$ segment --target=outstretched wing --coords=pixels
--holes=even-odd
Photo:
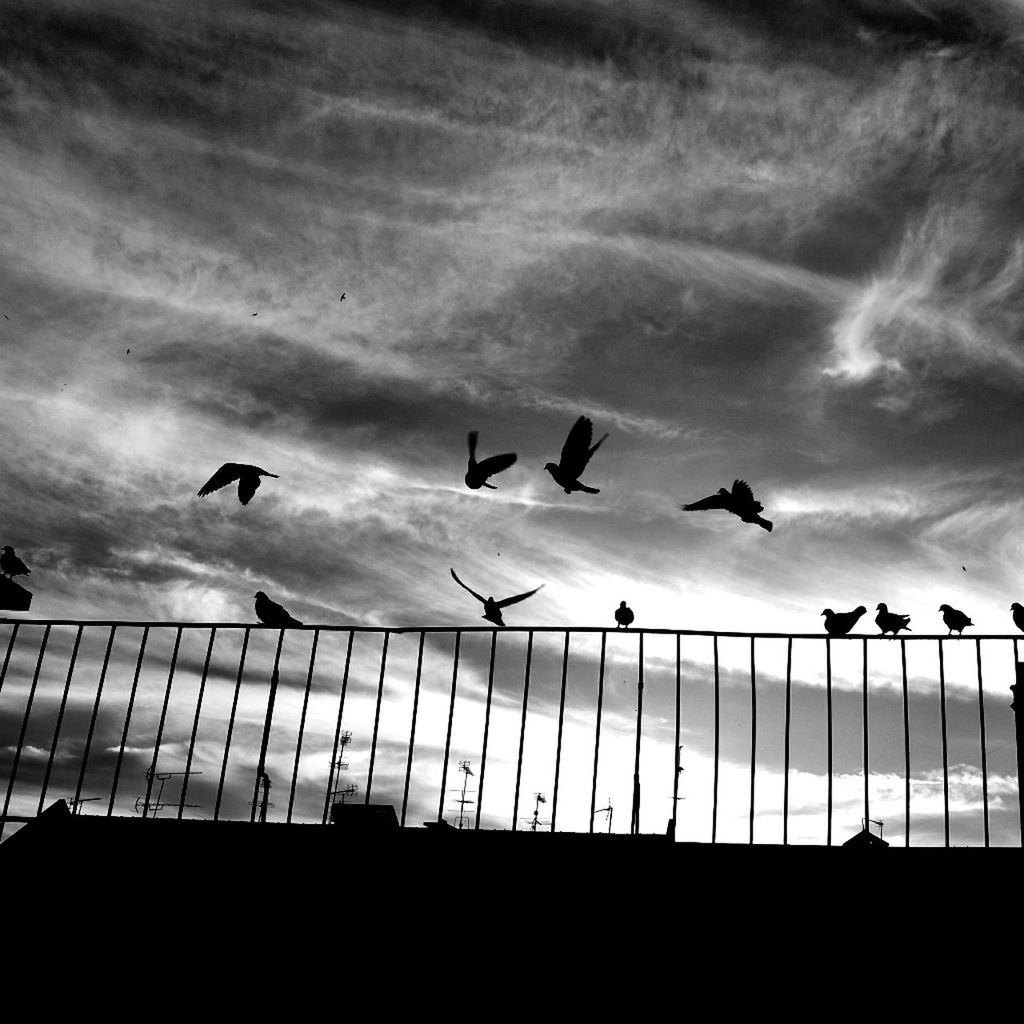
[[[711,509],[728,509],[731,503],[728,495],[724,495],[719,492],[689,504],[679,504],[680,509],[687,511],[697,511]]]
[[[510,467],[517,461],[517,457],[516,453],[505,453],[489,457],[479,462],[477,465],[478,470],[488,478]]]
[[[543,584],[536,588],[528,592],[501,600],[497,603],[500,609],[510,605],[522,601],[531,596],[543,588]]]
[[[220,467],[198,492],[196,496],[205,496],[237,480],[247,467],[243,465],[232,463],[226,463]]]
[[[590,447],[593,435],[593,424],[586,416],[580,416],[571,429],[561,451],[559,466],[562,472],[573,477],[579,477],[586,465],[590,456]]]
[[[261,484],[261,480],[259,475],[255,473],[242,475],[239,480],[238,495],[241,504],[246,505],[250,501]]]
[[[755,512],[759,512],[763,511],[763,505],[755,500],[751,489],[748,483],[738,479],[734,481],[732,489],[732,496],[737,506],[741,508],[748,508]]]
[[[467,586],[456,574],[452,567],[450,571],[453,578],[457,583],[469,592],[482,603],[486,603],[486,599]]]

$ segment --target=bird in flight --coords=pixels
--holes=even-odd
[[[627,606],[625,601],[621,601],[619,607],[615,610],[614,614],[617,624],[616,628],[623,627],[628,628],[634,620],[634,612]]]
[[[1020,630],[1024,631],[1024,607],[1022,607],[1020,603],[1015,602],[1010,605],[1012,613],[1013,622]]]
[[[773,524],[759,515],[763,510],[763,505],[755,500],[750,486],[744,481],[737,479],[733,484],[731,491],[723,487],[715,494],[689,504],[680,504],[680,509],[686,511],[698,511],[712,509],[723,509],[739,517],[744,522],[755,523],[771,533]]]
[[[859,606],[852,611],[838,613],[827,607],[821,614],[825,617],[825,630],[831,636],[844,636],[850,633],[853,627],[866,610],[865,606]]]
[[[466,486],[474,490],[483,487],[494,489],[498,489],[493,485],[487,482],[488,478],[508,468],[516,462],[518,456],[514,453],[506,453],[489,457],[478,462],[476,458],[476,452],[478,435],[478,431],[470,431],[468,435],[469,460],[465,480]]]
[[[205,496],[238,480],[238,498],[243,505],[247,505],[261,484],[260,476],[266,476],[278,478],[277,474],[270,473],[258,467],[244,464],[226,463],[220,467],[198,492],[196,496]]]
[[[577,491],[583,491],[590,494],[597,494],[600,490],[580,483],[579,478],[595,452],[609,435],[605,433],[595,444],[591,445],[593,434],[593,425],[590,419],[581,415],[571,429],[562,448],[559,463],[548,462],[544,467],[567,494]]]
[[[278,627],[302,626],[303,623],[291,616],[283,606],[272,601],[262,590],[255,594],[255,611],[258,619],[265,624]]]
[[[953,608],[947,604],[943,604],[938,609],[943,613],[942,617],[949,630],[949,636],[955,629],[961,636],[963,628],[967,626],[974,625],[971,619],[963,612]]]
[[[500,609],[521,601],[531,596],[544,586],[543,584],[531,591],[497,601],[491,596],[485,598],[463,583],[452,568],[451,575],[456,582],[480,601],[484,606],[484,613],[482,617],[500,626],[505,626]]]
[[[0,558],[0,573],[5,576],[11,579],[17,575],[27,575],[31,572],[20,558],[16,554],[12,546],[4,546]]]
[[[910,631],[909,622],[911,616],[888,612],[886,603],[878,603],[877,608],[877,614],[875,620],[883,635],[891,632],[894,638],[902,628]]]
[[[340,297],[339,302],[343,302],[345,300],[346,296],[347,293],[343,292]]]

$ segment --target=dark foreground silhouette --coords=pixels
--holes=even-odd
[[[1022,607],[1020,603],[1015,602],[1010,605],[1012,613],[1013,623],[1022,631],[1024,631],[1024,607]]]
[[[715,509],[723,509],[737,516],[744,522],[756,524],[771,533],[774,524],[759,515],[763,510],[763,505],[755,500],[750,486],[744,481],[737,479],[733,484],[731,493],[727,488],[720,488],[717,493],[689,504],[682,504],[678,506],[684,511],[699,511]]]
[[[260,476],[266,476],[278,478],[277,474],[270,473],[258,467],[244,464],[226,463],[209,479],[197,493],[197,496],[205,496],[238,480],[238,499],[243,505],[247,505],[254,495],[261,484]]]
[[[31,572],[22,560],[17,556],[12,546],[4,546],[0,558],[0,572],[8,578],[13,579],[14,576],[21,575],[27,575]]]
[[[949,636],[954,631],[961,635],[964,628],[973,624],[972,620],[963,612],[951,607],[947,604],[943,604],[938,609],[943,613],[942,617],[949,630]]]
[[[591,445],[593,434],[593,423],[586,417],[580,416],[571,429],[562,448],[559,463],[548,462],[544,467],[567,495],[577,490],[592,494],[598,494],[600,490],[583,484],[578,480],[595,452],[609,435],[605,433],[595,444]]]
[[[517,453],[506,453],[492,456],[478,462],[476,458],[476,452],[478,436],[478,431],[469,431],[468,438],[469,459],[465,480],[466,485],[472,489],[478,489],[482,487],[497,489],[494,485],[487,482],[490,477],[512,466],[517,460]]]
[[[500,626],[504,626],[501,609],[513,604],[520,602],[531,596],[544,586],[543,584],[531,591],[497,601],[491,596],[485,598],[470,588],[458,577],[453,568],[449,569],[453,578],[459,585],[465,589],[484,605],[484,612],[482,617]]]
[[[617,624],[616,628],[623,627],[628,628],[634,620],[634,612],[627,606],[625,601],[621,601],[619,607],[615,610],[614,614]]]
[[[859,619],[866,611],[865,606],[859,606],[852,611],[838,613],[827,607],[821,614],[825,617],[825,630],[831,636],[844,636],[848,634]]]
[[[910,631],[910,616],[889,612],[885,603],[878,603],[877,608],[876,623],[883,635],[890,632],[894,637],[902,629]]]
[[[260,621],[268,625],[280,627],[300,626],[304,624],[291,616],[283,606],[272,601],[262,590],[255,594],[255,612]]]

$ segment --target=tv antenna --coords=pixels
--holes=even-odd
[[[135,802],[135,811],[146,817],[151,809],[154,819],[162,808],[173,805],[169,803],[163,803],[161,799],[165,784],[170,779],[177,776],[188,776],[202,774],[202,771],[193,770],[174,772],[156,772],[155,761],[144,774],[149,783],[146,796],[138,797]],[[158,780],[160,784],[155,801],[150,802],[149,796],[153,780]],[[200,808],[201,804],[180,804],[179,807]]]
[[[334,790],[331,795],[332,799],[337,796],[341,796],[340,803],[345,804],[346,797],[355,795],[358,791],[358,785],[351,784],[346,787]]]
[[[258,775],[257,786],[257,794],[262,788],[262,797],[255,797],[250,803],[255,809],[258,805],[259,811],[259,823],[265,823],[267,810],[270,807],[276,806],[269,802],[269,791],[272,785],[271,779],[265,770],[261,770],[256,774]]]
[[[340,790],[334,788],[335,780],[335,770],[337,770],[340,779],[340,772],[349,770],[349,763],[344,760],[344,748],[352,741],[352,731],[346,730],[339,735],[340,747],[338,758],[330,762],[330,770],[328,786],[328,791],[332,800]]]
[[[77,815],[81,813],[81,805],[86,802],[98,801],[102,798],[98,797],[88,798],[81,798],[67,797],[67,803],[69,804],[72,815]]]
[[[608,805],[607,807],[595,810],[594,815],[601,814],[607,814],[607,833],[611,835],[613,812],[613,806],[609,797]]]
[[[678,813],[678,801],[687,799],[685,796],[674,795],[669,798],[673,803],[673,809],[668,828],[668,835],[673,838],[675,837]],[[681,744],[677,749],[676,776],[681,775],[684,770],[681,763],[681,751],[685,748]]]
[[[864,818],[861,818],[862,826],[865,831],[869,831],[868,826],[870,824],[876,824],[879,828],[879,839],[881,839],[884,825],[884,820]]]
[[[469,760],[464,761],[460,761],[458,770],[464,775],[464,779],[461,789],[461,797],[452,801],[460,806],[460,811],[458,819],[458,828],[462,829],[466,820],[465,809],[466,805],[474,803],[473,799],[467,799],[466,795],[468,783],[468,778],[474,774],[471,769]]]
[[[530,831],[537,832],[537,825],[545,825],[550,822],[539,820],[539,807],[541,803],[547,803],[546,799],[543,793],[537,792],[535,795],[535,806],[532,819],[523,819],[530,821]]]

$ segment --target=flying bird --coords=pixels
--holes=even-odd
[[[258,619],[265,624],[278,627],[301,626],[304,624],[291,616],[283,606],[272,601],[262,590],[255,594],[255,611]]]
[[[866,611],[865,606],[859,606],[852,611],[835,613],[832,609],[827,608],[821,613],[825,618],[825,630],[831,636],[844,636],[849,634],[855,624]]]
[[[889,612],[885,603],[878,603],[877,608],[878,613],[875,620],[883,635],[891,632],[894,638],[902,628],[910,631],[909,623],[910,616]]]
[[[1020,603],[1015,602],[1010,605],[1012,613],[1013,622],[1020,630],[1024,631],[1024,607],[1022,607]]]
[[[197,496],[205,496],[238,480],[238,498],[243,505],[247,505],[261,484],[260,476],[267,476],[278,478],[277,474],[270,473],[258,467],[244,464],[226,463],[209,479],[197,493]]]
[[[474,489],[485,487],[492,489],[498,489],[493,485],[487,482],[488,478],[508,468],[516,462],[518,456],[514,453],[506,453],[489,457],[478,462],[476,458],[476,452],[478,435],[478,431],[470,431],[468,435],[469,460],[465,480],[467,487]]]
[[[599,489],[587,486],[579,482],[579,478],[595,452],[609,435],[606,433],[592,446],[593,426],[591,419],[581,415],[571,429],[562,447],[559,463],[548,462],[544,467],[567,494],[577,491],[583,491],[590,494],[599,493]]]
[[[339,302],[343,302],[344,301],[346,297],[346,293],[343,292],[340,297]]]
[[[0,557],[0,573],[5,576],[11,579],[17,575],[27,575],[31,572],[20,558],[16,554],[12,546],[5,546],[1,549],[3,553]]]
[[[474,591],[461,581],[452,567],[451,574],[456,582],[480,601],[484,606],[484,613],[482,617],[500,626],[505,626],[500,609],[521,601],[531,596],[544,586],[543,584],[531,591],[497,601],[491,596],[485,598]]]
[[[773,524],[759,515],[763,510],[763,505],[755,500],[750,486],[744,481],[737,479],[733,484],[731,491],[723,487],[715,494],[689,504],[680,504],[680,509],[686,511],[699,511],[713,509],[723,509],[739,517],[743,522],[755,523],[771,533]]]
[[[616,628],[623,627],[628,628],[634,620],[634,612],[627,606],[625,601],[621,601],[619,607],[615,610],[614,614],[617,624]]]
[[[963,612],[953,608],[947,604],[943,604],[938,608],[943,614],[943,620],[949,630],[949,636],[955,629],[961,636],[963,628],[973,624],[972,620]]]

